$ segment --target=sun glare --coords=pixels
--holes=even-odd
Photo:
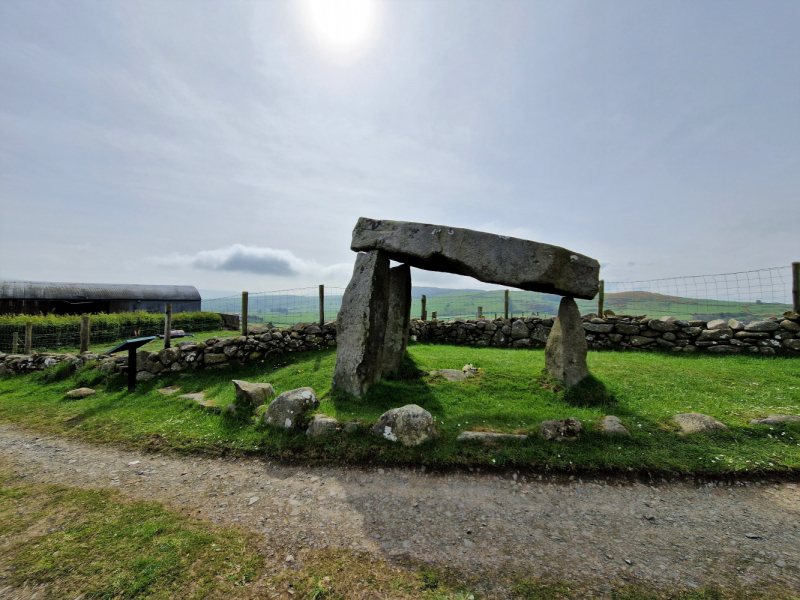
[[[376,17],[376,11],[375,0],[306,0],[306,10],[309,22],[318,39],[326,44],[342,50],[352,48],[359,45],[367,40],[374,29]]]

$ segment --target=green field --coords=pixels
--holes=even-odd
[[[0,420],[48,432],[77,436],[92,441],[214,454],[245,453],[295,460],[393,464],[523,466],[547,470],[603,470],[722,474],[761,473],[797,473],[800,468],[800,422],[777,427],[749,426],[749,419],[773,413],[800,414],[800,361],[791,358],[682,356],[645,353],[589,352],[589,367],[598,380],[594,388],[567,393],[542,375],[544,351],[415,344],[410,347],[403,378],[379,382],[363,399],[336,398],[329,393],[336,350],[286,355],[255,364],[170,375],[139,384],[135,393],[127,394],[123,375],[106,378],[98,370],[84,369],[60,382],[45,373],[0,378]],[[290,433],[205,412],[191,401],[159,395],[156,388],[176,384],[185,392],[203,392],[220,407],[234,401],[232,379],[272,382],[278,392],[305,386],[313,387],[322,400],[320,411],[346,421],[356,419],[365,424],[357,433],[310,440],[300,431]],[[420,447],[406,448],[369,435],[366,428],[387,409],[412,403],[422,406],[436,418],[440,439]],[[685,437],[678,435],[670,420],[678,412],[702,412],[725,422],[731,430]],[[571,444],[552,444],[537,435],[540,421],[575,416],[585,424],[587,432]],[[460,431],[477,430],[529,433],[528,440],[491,447],[455,441]],[[440,368],[461,368],[467,362],[481,368],[481,376],[453,383],[428,376],[427,371]],[[610,438],[597,431],[597,422],[606,414],[617,415],[631,432],[630,438]],[[84,400],[64,401],[64,392],[79,386],[95,387],[100,393]]]

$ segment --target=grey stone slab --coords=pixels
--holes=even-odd
[[[344,293],[337,321],[337,354],[332,383],[332,389],[344,391],[358,397],[365,394],[370,385],[381,379],[382,350],[385,339],[389,300],[389,257],[381,251],[358,253],[352,277]]]
[[[361,217],[354,228],[351,245],[353,251],[381,250],[391,259],[420,269],[466,275],[484,282],[510,286],[526,290],[552,293],[586,299],[593,299],[599,290],[599,263],[595,259],[557,246],[467,229],[420,223],[372,219]]]
[[[395,373],[399,371],[407,346],[409,334],[411,303],[411,274],[409,265],[400,265],[389,270],[389,298],[384,341],[379,368],[383,375]]]

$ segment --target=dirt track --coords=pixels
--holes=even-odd
[[[670,587],[716,583],[738,587],[775,585],[800,591],[800,485],[751,482],[732,485],[680,483],[663,483],[653,486],[597,478],[559,482],[485,473],[433,473],[407,469],[298,468],[256,460],[228,460],[146,454],[96,446],[56,437],[42,437],[0,424],[0,452],[18,473],[36,481],[79,487],[112,488],[136,499],[156,500],[211,522],[241,526],[264,535],[266,547],[303,557],[302,548],[346,548],[451,567],[466,573],[484,573],[485,592],[494,588],[494,573],[514,571],[529,577],[544,575],[567,580],[580,579],[599,591],[624,582],[638,582]]]

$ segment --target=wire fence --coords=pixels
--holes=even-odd
[[[778,316],[792,308],[793,268],[786,266],[731,273],[623,282],[605,282],[604,307],[616,313],[656,318],[667,316],[688,320],[737,319],[745,323]],[[429,291],[425,298],[426,318],[447,321],[458,319],[528,316],[552,317],[557,314],[561,295],[503,289],[497,290],[453,290]],[[248,294],[247,324],[286,328],[301,322],[319,322],[322,302],[322,321],[335,321],[341,305],[345,287],[317,286]],[[164,329],[164,314],[156,310],[92,317],[90,337],[92,344],[111,343],[134,337],[162,334]],[[79,316],[69,325],[48,321],[49,317],[34,317],[32,349],[37,350],[73,350],[80,346]],[[23,351],[26,318],[10,319],[0,317],[0,352]],[[188,316],[203,313],[178,313],[173,315],[173,328],[182,328],[181,318],[187,319],[184,328],[190,333],[222,329],[219,319]],[[242,295],[202,300],[202,311],[242,316]],[[422,295],[412,291],[411,316],[417,318],[422,317]],[[576,300],[581,313],[598,312],[598,300]]]
[[[276,327],[291,326],[301,322],[318,322],[320,318],[320,293],[319,286],[266,292],[248,293],[247,325],[262,325]],[[242,295],[226,297],[201,301],[201,310],[219,313],[242,316]],[[325,286],[322,298],[324,321],[335,320],[341,306],[342,298],[345,288]]]

